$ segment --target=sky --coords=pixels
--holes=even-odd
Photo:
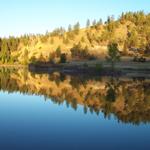
[[[54,28],[62,26],[67,28],[69,24],[75,24],[78,20],[83,28],[86,24],[86,19],[94,20],[94,19],[98,20],[101,18],[105,21],[108,15],[114,15],[117,19],[122,12],[143,10],[146,14],[150,12],[150,0],[0,0],[0,37],[15,36],[19,36],[25,34],[40,33],[44,33],[47,31],[52,31]]]

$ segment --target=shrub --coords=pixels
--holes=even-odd
[[[111,67],[113,71],[114,70],[115,64],[116,62],[120,61],[120,55],[118,47],[118,44],[116,43],[110,43],[108,46],[108,56],[106,58],[107,61],[111,63]]]
[[[36,64],[37,61],[35,56],[32,56],[29,61],[30,63],[35,64]]]
[[[75,46],[70,49],[72,57],[73,58],[86,59],[88,59],[90,55],[87,47],[86,48],[82,48],[80,43],[76,45],[73,45]]]
[[[64,52],[62,55],[61,53],[60,59],[60,63],[66,63],[67,59],[66,54]]]
[[[58,48],[56,50],[56,56],[59,57],[60,57],[61,53],[61,47],[59,45]]]

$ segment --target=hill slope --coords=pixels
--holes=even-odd
[[[120,18],[116,20],[112,17],[108,17],[108,19],[105,23],[99,22],[93,22],[93,25],[88,24],[86,28],[80,30],[80,26],[78,22],[74,27],[69,26],[67,32],[63,28],[59,28],[50,33],[47,32],[45,35],[25,35],[19,38],[10,37],[9,39],[0,39],[0,61],[3,63],[9,63],[7,62],[26,64],[35,60],[42,61],[48,61],[55,58],[59,57],[61,53],[65,53],[67,55],[67,59],[74,59],[71,54],[71,49],[73,48],[78,49],[77,53],[81,53],[80,55],[86,56],[88,54],[92,56],[101,57],[106,55],[107,51],[107,46],[109,42],[114,42],[118,43],[120,50],[124,55],[128,55],[132,52],[128,51],[133,48],[140,49],[141,53],[148,55],[150,52],[150,14],[145,14],[142,12],[137,12],[133,13],[129,12],[125,14],[122,14]]]

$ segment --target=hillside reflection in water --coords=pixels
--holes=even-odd
[[[118,122],[129,123],[136,125],[138,125],[141,123],[150,123],[150,79],[138,78],[126,78],[122,77],[118,78],[108,77],[97,77],[79,76],[75,76],[66,75],[58,73],[46,74],[35,74],[31,73],[24,69],[12,69],[0,68],[0,91],[8,91],[9,93],[18,92],[29,95],[41,95],[45,97],[45,101],[52,101],[59,105],[66,102],[67,107],[71,107],[72,109],[77,110],[79,105],[83,106],[83,110],[86,115],[87,112],[96,113],[98,116],[101,112],[105,118],[110,118],[113,114],[118,121]]]

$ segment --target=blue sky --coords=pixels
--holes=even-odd
[[[68,27],[69,24],[73,24],[78,21],[80,22],[81,26],[85,26],[87,18],[91,19],[91,20],[95,19],[99,20],[99,18],[106,19],[108,15],[115,15],[116,19],[121,13],[121,12],[142,10],[146,12],[146,13],[150,12],[150,0],[0,0],[0,37],[11,35],[15,35],[16,36],[27,33],[42,33],[46,32],[46,29],[50,31],[59,26]]]

